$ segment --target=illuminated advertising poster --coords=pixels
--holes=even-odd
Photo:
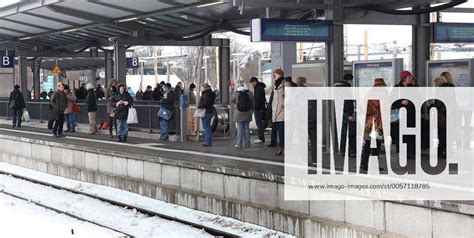
[[[373,83],[376,78],[384,78],[385,82],[388,87],[394,86],[398,81],[397,75],[401,72],[403,64],[403,59],[396,59],[394,60],[366,61],[353,62],[353,72],[355,79],[355,85],[359,87],[372,87]]]
[[[453,77],[455,86],[468,87],[472,86],[472,81],[471,77],[472,73],[472,69],[470,61],[473,61],[470,59],[465,60],[461,60],[441,61],[429,61],[427,64],[427,68],[428,72],[427,77],[428,77],[427,81],[429,86],[433,86],[433,80],[444,72],[449,72]]]

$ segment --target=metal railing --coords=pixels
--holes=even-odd
[[[148,131],[151,133],[161,128],[157,114],[160,108],[160,105],[148,103],[147,101],[135,101],[133,107],[137,110],[138,120],[138,124],[128,125],[133,129],[143,131]],[[31,118],[36,120],[45,121],[49,120],[50,111],[49,100],[31,100],[27,102],[27,109]],[[180,128],[179,125],[180,111],[177,104],[175,104],[174,113],[170,123],[170,132],[175,133],[179,133]],[[75,113],[75,119],[77,123],[88,123],[88,117],[85,103],[81,102],[77,102],[80,108],[80,112]],[[108,120],[107,106],[105,102],[100,102],[99,100],[98,105],[97,117],[97,122]],[[9,117],[11,113],[9,107],[8,99],[0,99],[0,117]]]

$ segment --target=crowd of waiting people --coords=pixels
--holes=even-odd
[[[160,138],[164,141],[168,140],[169,123],[173,115],[174,105],[185,91],[181,82],[173,88],[169,83],[162,82],[153,89],[148,85],[144,91],[140,88],[133,96],[129,88],[113,79],[105,90],[99,84],[95,87],[91,84],[82,84],[78,90],[71,90],[68,85],[62,83],[58,84],[56,91],[42,92],[41,97],[50,100],[50,119],[48,123],[48,127],[56,137],[63,137],[63,125],[66,121],[67,132],[75,132],[76,123],[74,114],[79,110],[76,100],[85,100],[89,123],[89,134],[96,134],[98,130],[96,120],[97,104],[98,100],[106,99],[107,105],[109,138],[113,138],[114,127],[119,141],[123,142],[127,141],[128,131],[127,117],[135,100],[153,100],[162,102],[159,117],[161,131]],[[266,99],[266,85],[255,77],[250,78],[251,91],[243,81],[238,83],[230,99],[235,108],[233,114],[237,129],[235,148],[250,147],[250,123],[255,117],[257,129],[257,138],[253,143],[260,144],[265,142],[265,129],[271,124],[271,135],[268,147],[276,147],[276,156],[284,155],[285,122],[284,101],[284,89],[290,87],[306,87],[306,77],[298,77],[294,82],[291,77],[286,77],[282,69],[276,69],[273,73],[274,84],[268,103]],[[212,134],[211,123],[215,110],[214,105],[216,98],[216,94],[208,83],[204,83],[201,87],[201,95],[197,108],[203,112],[200,116],[204,131],[204,138],[203,147],[212,146]],[[12,127],[21,127],[21,119],[23,110],[26,106],[25,101],[18,85],[16,85],[10,95],[9,103],[12,114]],[[345,154],[346,146],[346,135],[348,126],[350,133],[355,126],[355,106],[349,101],[345,101],[343,116],[342,138],[339,151]],[[309,117],[308,125],[312,159],[311,165],[316,164],[316,135],[314,130],[316,117],[315,106],[310,105],[308,113]],[[381,112],[376,110],[380,106],[369,104],[367,110],[368,117],[372,119],[366,127],[375,128],[376,132],[382,135],[383,131],[381,124]],[[417,79],[408,71],[402,71],[400,75],[400,81],[394,87],[417,87]],[[434,85],[438,87],[454,87],[453,78],[449,72],[444,72],[433,80]],[[372,151],[370,147],[370,135],[364,135],[361,169],[367,170],[367,161]],[[392,140],[399,153],[399,135],[397,121],[391,121]],[[356,145],[356,135],[349,133],[347,137],[349,142],[348,151],[349,157],[355,157]],[[350,74],[346,74],[341,81],[336,83],[334,87],[352,87],[354,77]],[[196,103],[196,84],[191,84],[188,91],[189,101],[191,105]],[[373,87],[386,87],[385,82],[383,78],[374,79]],[[399,109],[407,104],[407,100],[401,100],[390,109]],[[422,130],[427,130],[429,118],[422,118]],[[426,149],[429,144],[429,138],[422,138],[422,148]],[[376,145],[378,150],[383,142],[382,136],[378,136]],[[413,148],[408,148],[408,156],[414,156]],[[446,141],[440,140],[440,144],[445,145]],[[445,151],[438,151],[445,154]]]

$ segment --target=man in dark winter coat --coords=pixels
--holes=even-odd
[[[340,146],[339,152],[345,155],[346,149],[346,139],[348,136],[349,144],[349,157],[356,157],[356,135],[355,106],[355,102],[352,100],[344,100],[343,117],[343,121],[341,137]],[[335,83],[334,87],[352,87],[353,83],[353,78],[354,78],[352,74],[345,74],[342,81]],[[347,131],[349,128],[349,134]]]
[[[266,102],[265,89],[266,85],[264,83],[257,81],[259,80],[255,77],[250,78],[250,83],[254,88],[254,98],[255,102],[254,115],[255,118],[258,131],[258,139],[253,142],[257,144],[264,143],[265,141],[264,131],[265,129],[263,124],[266,119]]]
[[[59,83],[57,89],[57,90],[52,96],[50,103],[52,105],[53,109],[53,116],[55,120],[53,128],[53,136],[58,137],[64,137],[63,132],[63,126],[65,118],[65,114],[64,113],[67,106],[67,98],[65,93],[64,92],[64,85],[63,83]]]
[[[12,113],[12,126],[14,127],[18,126],[19,129],[21,126],[21,121],[23,110],[26,106],[24,98],[20,90],[20,86],[19,85],[15,85],[13,90],[10,94],[9,99],[9,108],[11,109]]]
[[[117,134],[119,142],[127,142],[128,129],[127,118],[128,120],[129,108],[133,105],[133,100],[132,96],[128,93],[124,84],[119,84],[119,92],[116,97],[112,98],[112,102],[117,106],[113,109],[115,113],[115,117],[117,126]]]
[[[161,84],[157,84],[157,85],[153,91],[152,95],[153,99],[153,100],[158,101],[160,101],[163,95],[163,89]]]
[[[168,83],[164,85],[164,89],[163,92],[164,92],[162,101],[161,102],[161,107],[162,107],[168,111],[168,113],[172,114],[174,110],[175,96],[175,92],[171,89],[171,84]],[[160,139],[164,141],[168,141],[169,126],[169,122],[171,118],[169,120],[165,118],[161,117],[159,118],[160,122],[160,135],[161,133]]]

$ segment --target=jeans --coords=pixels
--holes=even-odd
[[[278,134],[279,142],[280,142],[279,144],[280,146],[284,146],[284,137],[285,139],[284,132],[284,122],[274,122],[274,124],[276,128],[276,130]]]
[[[109,115],[109,126],[108,124],[109,128],[108,126],[109,134],[112,135],[113,133],[113,128],[115,128],[116,135],[117,133],[117,125],[116,121],[114,117],[110,117]]]
[[[75,131],[75,120],[74,113],[67,113],[69,114],[65,114],[65,116],[67,127],[68,130]]]
[[[356,129],[356,125],[357,126],[355,122],[348,121],[344,121],[342,127],[341,137],[340,146],[340,152],[343,154],[347,153],[346,152],[346,140],[348,140],[349,144],[349,155],[353,155],[356,154],[356,134],[354,133]],[[351,131],[352,129],[353,133],[351,135]]]
[[[12,109],[12,125],[14,126],[19,125],[17,126],[21,126],[21,118],[23,113],[23,109],[19,108],[14,108],[16,109]]]
[[[256,125],[258,130],[258,139],[262,141],[263,142],[265,141],[264,132],[263,123],[264,113],[266,113],[262,110],[255,110],[254,115],[256,121]]]
[[[169,120],[168,120],[161,118],[160,119],[160,139],[164,141],[166,141],[168,140],[169,126]]]
[[[57,116],[57,118],[54,123],[53,129],[53,133],[59,135],[63,134],[63,126],[65,118],[65,114],[63,113],[59,113]]]
[[[96,124],[96,112],[88,112],[89,127],[89,131],[92,133],[95,133],[97,131]]]
[[[128,132],[128,126],[126,118],[125,120],[116,119],[117,129],[117,135],[120,136],[127,136]]]
[[[213,115],[213,113],[206,113],[204,118],[201,119],[205,135],[204,140],[204,144],[211,146],[212,144],[212,135],[211,122]]]
[[[236,146],[241,147],[242,147],[242,142],[245,147],[250,147],[250,134],[249,123],[251,122],[245,121],[238,121],[240,122],[236,122],[237,126],[237,139]]]

